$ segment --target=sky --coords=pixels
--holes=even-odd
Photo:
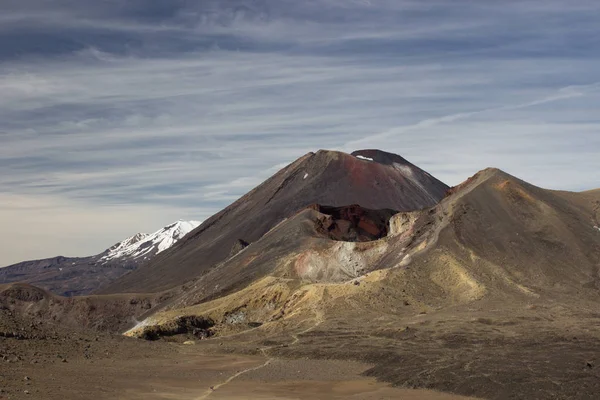
[[[320,148],[347,151],[376,148],[399,154],[452,186],[486,167],[496,167],[541,187],[578,191],[600,187],[600,1],[565,1],[298,0],[0,0],[0,266],[24,260],[60,255],[79,256],[95,254],[135,232],[151,232],[178,219],[203,220],[229,204],[295,158]]]

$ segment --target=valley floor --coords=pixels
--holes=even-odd
[[[504,302],[477,302],[469,306],[400,316],[345,305],[346,313],[336,312],[336,317],[325,318],[321,308],[310,309],[300,315],[228,336],[218,336],[184,345],[190,337],[176,336],[152,342],[120,336],[49,328],[24,321],[11,322],[5,309],[0,314],[0,386],[2,399],[150,399],[179,399],[183,400],[228,399],[462,399],[469,397],[487,399],[596,399],[600,389],[600,318],[594,304],[565,307],[566,301],[556,305],[539,299],[525,307]]]
[[[3,351],[8,357],[3,361],[0,380],[0,399],[111,399],[138,400],[168,399],[191,400],[213,399],[218,400],[253,399],[373,399],[442,400],[463,399],[463,397],[422,390],[399,389],[360,375],[370,366],[355,362],[304,359],[300,360],[269,359],[259,356],[213,355],[202,354],[200,346],[190,346],[162,342],[146,343],[133,339],[115,340],[104,337],[97,341],[86,342],[86,338],[82,338],[83,343],[93,343],[82,357],[70,343],[46,343],[45,348],[39,343],[20,341],[13,339],[3,339]]]

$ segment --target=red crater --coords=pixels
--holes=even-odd
[[[386,236],[389,230],[389,219],[398,212],[390,209],[374,210],[364,208],[359,205],[352,205],[339,207],[323,206],[315,204],[308,207],[324,215],[315,222],[317,231],[333,240],[341,241],[360,242],[371,241],[379,239]]]

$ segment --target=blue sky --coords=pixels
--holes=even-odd
[[[378,148],[402,155],[452,186],[485,167],[495,166],[537,185],[554,189],[581,190],[600,187],[600,54],[599,1],[577,1],[567,6],[564,1],[242,0],[175,1],[3,0],[0,15],[0,217],[2,224],[0,265],[43,256],[92,254],[137,231],[153,231],[177,219],[204,219],[225,206],[289,162],[307,152],[323,148],[350,151],[362,148]]]

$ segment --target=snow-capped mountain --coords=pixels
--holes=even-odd
[[[86,257],[65,257],[61,256],[40,260],[26,261],[0,269],[0,283],[25,282],[44,288],[56,294],[69,296],[89,294],[104,286],[148,261],[157,254],[169,248],[201,223],[197,221],[177,221],[151,234],[139,233],[120,242],[99,254]]]
[[[151,234],[139,233],[116,244],[105,251],[99,261],[104,262],[120,258],[143,259],[147,259],[168,249],[192,230],[196,228],[200,223],[199,221],[182,221],[180,220],[161,229]]]

